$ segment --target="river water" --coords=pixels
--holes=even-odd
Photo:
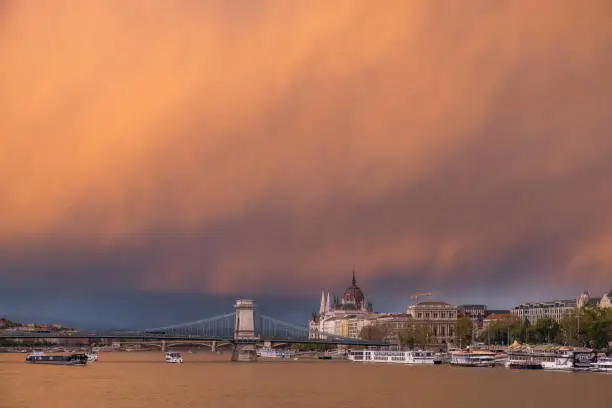
[[[501,368],[469,368],[442,366],[418,367],[399,365],[365,364],[323,360],[265,361],[254,363],[230,363],[229,354],[218,356],[205,353],[183,353],[185,364],[166,364],[161,352],[101,353],[99,361],[86,367],[28,365],[24,362],[25,354],[0,354],[0,407],[17,408],[43,407],[82,408],[115,407],[180,408],[256,408],[293,407],[297,408],[450,407],[476,408],[481,407],[608,407],[612,390],[612,374],[518,371]]]

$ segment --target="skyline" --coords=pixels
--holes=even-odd
[[[59,323],[65,326],[81,328],[106,329],[144,328],[195,320],[226,313],[232,306],[237,298],[253,298],[250,294],[215,295],[196,293],[184,293],[125,292],[101,293],[94,290],[72,293],[67,289],[57,292],[26,293],[26,302],[23,298],[24,292],[5,291],[0,288],[0,317],[10,317],[25,323]],[[256,308],[263,313],[298,324],[305,324],[311,313],[316,313],[320,305],[320,291],[315,298],[306,293],[299,297],[290,297],[281,295],[258,297],[254,298]],[[510,309],[524,302],[576,299],[581,293],[570,293],[552,298],[538,298],[527,290],[520,296],[510,299],[501,299],[493,293],[493,303],[485,301],[486,297],[481,291],[476,293],[474,299],[451,293],[449,297],[439,293],[420,300],[441,300],[457,306],[469,304],[486,304],[488,310]],[[410,296],[415,290],[403,296],[388,296],[388,293],[374,293],[371,297],[366,286],[364,290],[368,302],[373,300],[374,311],[378,313],[404,313],[414,301]],[[345,288],[320,289],[326,293],[341,296]],[[603,295],[595,291],[589,291],[594,298]],[[4,312],[12,307],[12,313]]]
[[[598,296],[611,289],[612,281],[612,161],[610,101],[612,97],[612,3],[594,0],[585,5],[570,1],[504,2],[469,1],[453,4],[431,1],[390,1],[377,5],[358,0],[330,4],[324,1],[243,3],[236,1],[89,1],[34,4],[11,0],[0,3],[0,260],[0,312],[27,311],[35,307],[66,313],[66,320],[86,316],[102,322],[108,312],[98,305],[116,302],[144,317],[148,308],[129,300],[176,302],[176,314],[241,294],[278,305],[295,302],[287,313],[316,308],[321,287],[341,289],[350,281],[351,265],[356,264],[358,282],[375,303],[395,310],[417,290],[440,291],[444,300],[471,299],[498,306],[577,295],[587,289]]]

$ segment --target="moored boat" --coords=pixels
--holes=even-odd
[[[26,362],[32,364],[62,365],[86,365],[88,361],[87,355],[83,354],[61,355],[47,355],[41,352],[34,352],[26,357]]]
[[[98,354],[94,352],[86,354],[88,362],[94,362],[98,361]]]
[[[570,353],[572,353],[573,371],[592,371],[592,364],[596,362],[597,358],[596,353],[591,350],[575,350]]]
[[[434,352],[417,350],[413,351],[389,350],[351,350],[348,355],[348,360],[356,362],[387,363],[422,365],[435,364]]]
[[[165,356],[165,361],[168,363],[183,363],[183,359],[181,353],[177,352],[167,352]]]
[[[535,351],[530,349],[523,351],[508,351],[508,361],[504,364],[507,368],[530,369],[537,369],[540,367],[546,370],[572,370],[574,365],[574,357],[572,352],[567,350],[550,352],[540,351]]]
[[[495,367],[496,357],[495,353],[490,352],[486,351],[454,351],[450,353],[450,364],[459,366],[468,367]]]
[[[292,356],[290,351],[288,350],[280,350],[267,347],[261,347],[263,348],[259,348],[256,352],[257,356],[263,358],[289,358]]]
[[[542,364],[536,361],[525,361],[509,360],[505,362],[505,367],[513,369],[523,369],[530,370],[539,369],[543,369]]]
[[[591,371],[612,373],[612,357],[602,356],[603,357],[598,357],[596,361],[591,363]]]

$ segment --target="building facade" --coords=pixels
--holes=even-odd
[[[411,316],[415,330],[427,330],[427,344],[448,344],[454,342],[455,332],[455,328],[458,312],[457,307],[444,302],[436,301],[424,301],[414,305],[409,306],[407,314]]]
[[[598,306],[605,309],[608,308],[612,308],[612,290],[609,291],[609,292],[603,295]]]
[[[381,329],[385,334],[385,339],[389,341],[398,343],[402,334],[406,332],[414,333],[414,321],[411,315],[407,313],[383,313],[376,315],[375,325]]]
[[[528,320],[530,324],[535,324],[540,318],[549,318],[558,323],[566,313],[576,310],[578,304],[577,300],[552,300],[554,301],[534,302],[524,303],[517,306],[511,310],[511,314],[516,318],[522,321]]]
[[[487,315],[488,316],[483,319],[483,325],[482,330],[484,331],[488,330],[491,326],[500,321],[508,321],[513,319],[517,319],[512,314],[508,313],[494,313]]]
[[[319,313],[314,313],[309,324],[309,338],[321,338],[327,335],[343,336],[353,338],[359,338],[361,331],[364,327],[374,323],[376,315],[373,311],[372,304],[367,301],[363,292],[356,282],[354,269],[351,285],[347,287],[344,293],[341,297],[334,296],[328,291],[327,296],[322,291]]]
[[[609,292],[602,295],[602,297],[592,297],[588,291],[584,291],[577,299],[577,307],[580,308],[587,306],[597,306],[601,308],[612,308],[612,289]]]
[[[478,321],[482,322],[487,314],[487,305],[458,305],[458,311],[459,315],[470,317],[474,321]]]

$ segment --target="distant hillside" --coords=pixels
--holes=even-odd
[[[106,330],[121,329],[121,327],[114,327],[107,325],[67,320],[59,318],[55,318],[46,316],[18,315],[10,314],[2,317],[6,320],[15,323],[19,323],[26,324],[30,323],[43,324],[59,324],[65,327],[73,328],[79,330]]]

